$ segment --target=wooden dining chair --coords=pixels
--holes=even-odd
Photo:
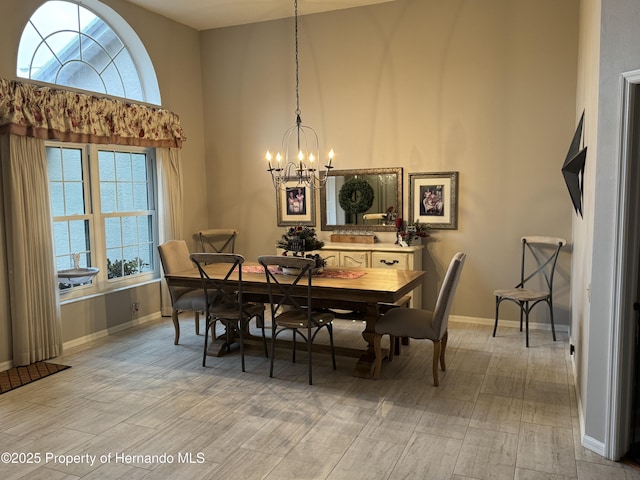
[[[172,319],[175,331],[174,342],[175,346],[179,343],[180,333],[179,314],[187,311],[194,312],[195,320],[195,331],[197,336],[199,333],[199,312],[205,312],[206,300],[201,289],[196,289],[185,287],[174,287],[168,288],[172,304]],[[193,268],[193,264],[190,259],[190,253],[185,240],[170,240],[158,246],[158,250],[164,274],[170,274],[188,270]]]
[[[522,236],[521,241],[522,246],[521,255],[520,281],[516,286],[510,289],[500,289],[493,292],[496,298],[496,310],[493,337],[496,337],[499,315],[499,307],[504,300],[517,304],[520,310],[520,331],[522,331],[524,318],[526,326],[526,347],[529,347],[529,314],[536,305],[544,303],[548,306],[553,340],[556,341],[553,308],[553,282],[557,260],[560,250],[566,243],[565,239],[556,237],[538,236]]]
[[[235,229],[207,229],[198,232],[198,237],[200,241],[201,249],[203,253],[209,252],[216,253],[235,253],[235,241],[239,231]]]
[[[293,336],[292,349],[292,361],[296,361],[296,339],[298,335],[306,342],[308,359],[308,382],[312,385],[312,345],[318,333],[325,328],[328,332],[333,366],[335,371],[336,365],[333,337],[333,325],[334,315],[326,311],[314,311],[312,301],[312,272],[315,266],[315,260],[307,258],[288,256],[275,255],[258,257],[258,262],[263,266],[267,283],[272,322],[272,334],[270,376],[273,377],[276,341],[278,336],[285,331],[291,331]],[[297,274],[284,274],[280,271],[276,272],[274,267],[288,269],[292,271],[297,270]]]
[[[252,318],[256,318],[258,326],[261,325],[265,356],[268,356],[264,325],[264,304],[247,303],[243,301],[242,271],[241,266],[245,258],[238,254],[216,253],[192,253],[191,259],[200,272],[204,294],[206,298],[205,315],[206,315],[204,348],[202,366],[206,366],[209,330],[213,327],[216,321],[220,321],[226,328],[226,338],[225,345],[228,353],[235,340],[235,336],[239,338],[242,371],[245,372],[244,341],[244,335]],[[204,267],[210,264],[225,264],[227,268],[223,279],[213,279]],[[230,280],[233,273],[237,273],[237,282]]]
[[[389,361],[393,360],[395,337],[408,337],[416,339],[430,339],[433,343],[433,354],[432,369],[434,386],[439,386],[438,364],[444,372],[446,368],[445,356],[448,337],[448,318],[455,293],[466,257],[465,253],[459,252],[453,256],[446,273],[433,311],[415,308],[400,307],[391,309],[377,320],[375,327],[374,342],[375,360],[373,377],[376,379],[380,378],[382,357],[381,339],[383,335],[390,335]]]

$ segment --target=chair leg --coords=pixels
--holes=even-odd
[[[180,328],[178,318],[178,311],[174,309],[172,311],[172,319],[174,326],[175,334],[174,341],[174,345],[178,345],[179,341],[180,333]]]
[[[263,344],[264,345],[265,357],[269,358],[266,338],[265,331],[265,329],[264,314],[263,314],[256,317],[257,321],[258,322],[262,332]]]
[[[528,302],[525,302],[525,307],[524,314],[525,312],[526,330],[526,346],[528,349],[529,345],[529,306]],[[521,308],[521,316],[522,318],[523,311]]]
[[[552,303],[551,299],[549,299],[548,303],[550,311],[550,318],[552,330],[553,340],[555,343],[556,339],[556,335],[555,330],[554,319]]]
[[[382,335],[376,333],[373,337],[373,340],[375,356],[373,375],[373,379],[378,380],[381,374],[382,354],[381,343]],[[391,359],[391,353],[390,356]]]
[[[272,327],[271,351],[270,370],[270,377],[273,377],[273,372],[275,355],[276,341],[276,329],[275,322],[273,322]]]
[[[211,327],[209,318],[206,318],[205,322],[204,343],[202,366],[204,367],[206,366],[206,362],[208,343],[208,336],[210,327]]]
[[[390,363],[392,361],[394,356],[399,354],[399,351],[396,350],[397,347],[399,347],[399,337],[397,337],[390,335],[389,348],[389,355],[388,359]]]
[[[497,336],[496,335],[498,323],[499,313],[499,308],[500,302],[498,297],[496,297],[496,307],[495,320],[493,332],[493,337]]]
[[[312,338],[310,330],[310,328],[307,334],[307,345],[308,367],[308,377],[309,385],[312,385]]]
[[[434,341],[433,363],[432,367],[434,386],[439,386],[438,369],[438,364],[440,359],[441,349],[441,341]]]
[[[198,310],[194,312],[195,324],[195,331],[196,335],[199,335],[200,333],[199,314]]]
[[[447,344],[448,338],[448,330],[446,330],[441,340],[441,346],[440,359],[439,357],[440,362],[440,366],[443,371],[446,371],[446,367],[445,358]]]
[[[331,351],[333,367],[334,370],[337,370],[337,368],[335,356],[334,344],[333,335],[333,331],[332,324],[329,324],[327,328],[328,328],[329,334]]]

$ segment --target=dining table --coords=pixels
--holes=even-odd
[[[402,270],[377,268],[325,267],[321,272],[314,275],[312,281],[312,307],[351,312],[365,322],[362,336],[366,342],[362,348],[348,348],[342,349],[336,344],[336,352],[358,357],[353,374],[358,377],[371,378],[375,359],[373,340],[376,322],[384,305],[388,306],[399,302],[408,294],[422,283],[425,272],[417,270]],[[267,279],[262,266],[255,262],[243,262],[242,267],[242,281],[243,301],[266,303],[269,303]],[[168,286],[178,286],[194,288],[203,288],[202,279],[197,268],[164,275]],[[228,272],[228,266],[221,264],[212,264],[203,266],[212,280],[221,280]],[[233,272],[227,281],[230,288],[237,288],[238,272]],[[299,286],[301,298],[306,297],[306,286]],[[287,282],[287,275],[283,274],[283,281]],[[296,277],[290,276],[292,281]],[[247,341],[252,339],[249,335]]]

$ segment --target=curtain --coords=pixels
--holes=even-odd
[[[181,239],[183,232],[182,225],[183,203],[181,150],[176,148],[157,148],[157,164],[160,189],[159,198],[159,210],[162,214],[159,219],[159,227],[160,243],[175,239]],[[161,293],[161,311],[163,316],[172,316],[172,305],[168,289],[163,277]]]
[[[2,174],[9,290],[12,333],[13,365],[23,365],[55,357],[62,353],[62,334],[56,270],[55,266],[47,164],[45,148],[43,139],[6,135],[0,138],[0,161],[2,165]]]
[[[107,98],[100,98],[86,94],[0,79],[0,134],[11,134],[80,143],[111,144],[152,147],[180,147],[185,138],[177,115],[166,110],[138,104],[133,104]]]

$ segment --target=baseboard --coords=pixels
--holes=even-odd
[[[77,346],[130,328],[134,326],[150,322],[161,318],[161,312],[156,312],[139,318],[132,319],[128,322],[97,332],[65,342],[63,345],[63,350]]]
[[[493,326],[495,322],[494,318],[473,317],[454,315],[450,315],[449,320],[451,322],[467,323],[484,325]],[[529,325],[530,330],[538,330],[551,331],[551,325],[546,323],[530,322]],[[499,325],[514,328],[519,328],[519,321],[499,319]],[[569,329],[568,325],[560,324],[555,326],[556,332],[568,333]]]
[[[588,449],[601,456],[606,458],[605,445],[601,442],[587,435],[582,435],[582,439],[581,442],[584,447]]]

